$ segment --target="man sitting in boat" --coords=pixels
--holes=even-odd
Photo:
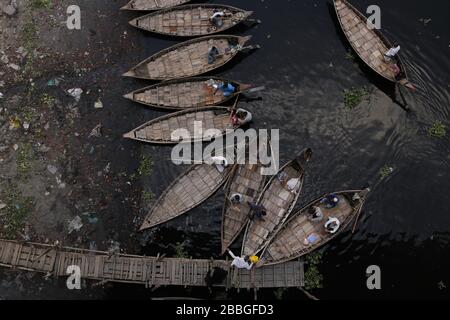
[[[299,178],[290,178],[286,184],[288,192],[289,191],[293,193],[295,193],[299,184],[300,180]]]
[[[213,46],[208,50],[208,64],[212,64],[216,61],[218,54],[219,56],[219,51],[217,47]]]
[[[398,53],[400,50],[400,45],[399,45],[396,43],[394,43],[393,47],[392,47],[386,52],[385,52],[384,56],[386,61],[389,62],[395,61],[395,58]]]
[[[243,125],[252,121],[252,114],[244,109],[238,108],[234,113],[233,111],[232,116],[231,118],[233,127],[235,127]]]
[[[338,204],[339,200],[339,198],[334,194],[330,194],[319,201],[319,202],[325,206],[325,208],[329,209],[333,208]]]
[[[263,217],[264,215],[265,217],[267,213],[266,210],[262,205],[251,202],[247,202],[251,210],[248,216],[250,220],[253,220],[255,217],[262,221],[266,221],[265,220]]]
[[[236,193],[235,193],[231,195],[230,200],[233,205],[238,205],[242,203],[243,199],[243,198],[242,194]]]
[[[228,162],[226,158],[222,156],[213,156],[215,157],[211,157],[211,159],[212,163],[216,165],[217,170],[221,173],[223,172],[228,165]]]
[[[308,217],[310,221],[314,222],[318,222],[322,220],[323,218],[323,213],[320,207],[315,206],[311,206],[313,207],[310,207],[308,213],[309,213],[309,217]]]
[[[252,268],[253,264],[250,260],[250,256],[245,256],[244,258],[235,256],[231,251],[232,250],[227,249],[228,252],[233,259],[231,266],[234,266],[238,268],[239,269],[244,269],[244,268],[249,270]]]
[[[340,226],[340,222],[337,218],[333,217],[329,217],[327,221],[324,226],[326,231],[332,234],[336,233]]]
[[[232,95],[235,91],[236,89],[232,84],[228,82],[224,82],[223,84],[218,87],[218,89],[222,91],[224,96],[224,97],[228,97]]]
[[[212,25],[217,29],[222,27],[224,23],[222,18],[228,15],[224,12],[217,9],[214,9],[213,14],[209,19]]]

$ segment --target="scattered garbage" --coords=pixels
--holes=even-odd
[[[1,210],[7,207],[8,206],[4,203],[0,202],[0,210]]]
[[[26,131],[27,130],[30,128],[30,124],[26,122],[23,123],[23,127]]]
[[[14,151],[17,151],[19,147],[18,144],[14,144],[13,147]]]
[[[47,82],[47,86],[54,87],[59,86],[60,82],[60,79],[56,78],[52,79],[51,79]]]
[[[14,70],[17,71],[19,71],[21,69],[19,65],[13,63],[9,63],[11,64],[8,64],[8,68],[9,67]]]
[[[11,4],[9,4],[3,7],[3,11],[6,15],[11,16],[12,16],[16,13],[17,9]]]
[[[108,255],[110,256],[121,253],[120,252],[120,243],[116,241],[111,240],[110,243],[110,245],[108,249]]]
[[[101,100],[100,99],[96,101],[94,105],[94,108],[97,109],[101,109],[103,108],[103,104]]]
[[[1,100],[4,96],[3,93],[0,92],[0,98]]]
[[[83,92],[84,91],[80,88],[74,88],[67,90],[68,94],[72,96],[78,103],[80,99]]]
[[[54,175],[56,174],[58,170],[57,167],[54,166],[49,164],[48,166],[47,164],[47,169],[50,173]]]
[[[89,223],[90,224],[96,224],[99,220],[94,214],[96,213],[87,212],[82,213],[83,216],[86,216]]]
[[[102,133],[101,132],[102,126],[103,125],[99,124],[93,129],[92,128],[91,134],[90,132],[89,137],[101,137]]]
[[[68,227],[68,233],[70,234],[74,231],[79,231],[83,226],[82,220],[80,216],[75,216],[75,218],[69,222]]]

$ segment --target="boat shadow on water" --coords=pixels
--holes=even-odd
[[[392,102],[407,112],[411,112],[411,110],[408,106],[408,104],[402,90],[401,86],[390,82],[384,79],[373,71],[359,56],[354,50],[351,46],[342,29],[339,23],[334,6],[332,2],[327,2],[327,6],[334,25],[335,25],[336,34],[345,47],[347,52],[351,52],[355,58],[354,60],[355,64],[357,64],[361,71],[370,83],[391,98]]]

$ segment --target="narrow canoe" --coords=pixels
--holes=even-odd
[[[162,9],[169,8],[188,3],[191,0],[132,0],[126,5],[121,8],[121,10],[125,10],[146,11],[154,11]]]
[[[225,31],[242,22],[252,15],[252,12],[229,6],[216,4],[191,4],[162,10],[148,14],[144,16],[133,19],[129,23],[133,26],[143,30],[163,35],[185,37],[203,36]],[[223,12],[226,15],[222,18],[223,24],[219,29],[213,25],[209,18],[217,11]]]
[[[144,124],[124,135],[124,137],[144,142],[158,144],[176,144],[180,142],[179,139],[172,139],[172,135],[175,130],[180,130],[176,133],[183,134],[183,142],[209,141],[220,136],[226,135],[238,127],[233,127],[231,120],[232,109],[225,107],[201,107],[203,108],[189,109],[180,111],[157,118]]]
[[[144,220],[140,230],[144,230],[168,221],[177,217],[196,207],[205,201],[217,191],[226,181],[233,167],[229,165],[222,173],[217,170],[216,165],[202,164],[192,166],[175,180],[162,194]]]
[[[293,160],[284,165],[268,182],[260,195],[257,203],[263,206],[266,210],[267,215],[263,217],[265,221],[255,218],[247,224],[242,247],[242,255],[252,255],[256,254],[264,248],[269,240],[277,231],[288,217],[295,205],[302,190],[305,174],[306,166],[312,155],[312,150],[308,148],[304,150]],[[292,179],[299,179],[292,192],[288,190],[287,183]],[[278,178],[285,175],[283,182]]]
[[[325,195],[312,201],[290,217],[279,231],[273,238],[263,251],[260,262],[257,266],[276,264],[288,261],[302,256],[311,252],[334,238],[341,232],[359,215],[367,196],[369,189],[364,190],[347,190],[334,193],[338,196],[339,200],[337,206],[331,209],[327,209],[319,202]],[[323,225],[329,217],[334,217],[340,220],[340,226],[337,232],[333,234],[327,233]],[[322,210],[324,216],[322,220],[318,222],[313,222],[308,219],[308,210],[315,205]],[[312,234],[316,234],[318,238],[314,244],[305,244],[304,240]]]
[[[137,90],[125,95],[124,97],[138,103],[148,106],[160,109],[173,110],[180,110],[208,106],[221,105],[225,103],[235,96],[239,92],[244,91],[252,87],[252,85],[236,82],[214,77],[197,77],[195,78],[181,79],[166,81]],[[225,83],[230,82],[236,89],[234,93],[228,96],[224,96],[224,94],[221,90],[217,90],[211,85]]]
[[[261,171],[262,167],[260,164],[255,164],[245,163],[247,164],[237,166],[234,173],[230,179],[231,182],[226,192],[225,202],[222,214],[222,232],[221,236],[222,244],[222,254],[224,254],[227,249],[238,236],[245,226],[248,221],[248,215],[250,212],[250,208],[246,202],[255,202],[266,180]],[[233,204],[230,200],[231,196],[236,193],[241,194],[243,199],[241,204]]]
[[[386,62],[384,58],[384,53],[388,51],[392,46],[388,39],[377,29],[373,29],[369,28],[370,23],[367,18],[346,0],[333,0],[337,16],[342,29],[351,46],[361,59],[373,70],[381,76],[390,81],[399,83],[403,85],[409,84],[404,66],[399,56],[397,54],[397,64],[401,71],[397,78],[394,72],[390,66],[390,63]]]
[[[206,73],[216,69],[224,65],[233,59],[242,48],[251,38],[250,36],[246,37],[242,37],[230,35],[214,35],[194,39],[183,42],[163,50],[148,58],[123,75],[126,76],[144,79],[157,80],[167,80],[191,77]],[[208,63],[208,50],[214,46],[218,49],[219,54],[213,63]]]

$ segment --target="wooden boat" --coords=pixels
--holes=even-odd
[[[143,30],[164,35],[186,37],[203,36],[225,31],[238,24],[246,20],[253,12],[229,6],[216,4],[191,4],[160,10],[134,19],[129,22],[132,26],[139,28]],[[216,11],[222,12],[226,15],[222,18],[223,26],[217,27],[211,23],[210,18]]]
[[[220,105],[225,103],[235,96],[240,92],[250,89],[252,85],[245,84],[234,81],[228,81],[224,79],[213,77],[198,77],[189,79],[172,80],[163,82],[137,90],[125,95],[124,97],[133,101],[155,108],[170,110],[179,110],[198,107]],[[228,96],[224,96],[223,92],[214,88],[213,85],[222,84],[226,82],[230,83],[237,89],[234,93]]]
[[[308,148],[304,150],[293,160],[284,165],[268,182],[262,191],[258,199],[257,203],[265,208],[267,213],[263,220],[255,218],[248,223],[245,232],[242,248],[242,255],[252,255],[256,254],[264,248],[267,242],[285,221],[293,209],[301,192],[305,175],[306,166],[312,155],[312,150]],[[288,190],[288,184],[292,179],[297,179],[297,182],[292,190]]]
[[[162,223],[166,222],[179,216],[194,208],[202,203],[215,193],[226,181],[229,175],[232,170],[233,166],[228,166],[222,173],[218,171],[215,165],[210,165],[206,164],[197,164],[192,166],[175,180],[162,194],[154,206],[144,220],[140,230],[148,229]]]
[[[212,71],[224,65],[236,56],[238,52],[246,48],[253,48],[244,46],[251,38],[250,36],[246,37],[241,37],[230,35],[214,35],[194,39],[184,42],[178,44],[161,51],[143,61],[123,75],[137,78],[155,80],[167,80],[191,77]],[[208,63],[208,50],[214,46],[218,49],[219,54],[213,63]]]
[[[213,106],[215,107],[207,107],[184,110],[163,116],[148,122],[144,124],[124,135],[124,137],[140,141],[157,144],[175,144],[181,141],[178,139],[172,139],[172,135],[176,129],[181,134],[180,130],[184,130],[183,142],[209,141],[213,139],[231,132],[238,127],[233,127],[231,120],[232,108]],[[216,132],[212,132],[213,128]],[[201,125],[197,122],[202,122]],[[208,130],[211,132],[206,132]]]
[[[248,215],[250,212],[250,208],[247,202],[255,202],[265,182],[265,176],[261,174],[262,165],[246,163],[246,164],[237,166],[234,173],[230,179],[230,184],[226,192],[225,202],[222,214],[222,231],[221,235],[222,247],[222,254],[224,254],[227,249],[238,236],[245,226],[248,221]],[[230,201],[231,195],[238,193],[242,195],[243,199],[241,204],[234,204]]]
[[[327,209],[320,201],[325,195],[312,201],[291,216],[274,236],[263,251],[260,262],[257,266],[276,264],[291,260],[307,254],[328,242],[335,237],[347,227],[360,213],[367,196],[369,189],[363,190],[347,190],[334,193],[338,196],[339,200],[337,206],[331,209]],[[327,233],[323,225],[329,217],[336,217],[340,222],[340,226],[337,232],[333,234]],[[318,222],[313,222],[308,219],[308,212],[310,208],[315,206],[319,207],[323,213],[323,219]],[[305,239],[312,234],[316,235],[318,240],[313,244],[306,244]]]
[[[162,9],[169,8],[188,3],[191,0],[131,0],[128,4],[122,7],[121,10],[147,11],[154,11]]]
[[[353,49],[364,62],[373,70],[381,76],[388,80],[408,87],[412,89],[415,87],[408,81],[406,71],[401,59],[397,54],[397,65],[402,72],[396,76],[391,63],[385,61],[384,57],[384,53],[388,51],[392,46],[388,39],[376,28],[369,28],[370,23],[367,18],[346,0],[333,0],[337,16],[345,35]]]

